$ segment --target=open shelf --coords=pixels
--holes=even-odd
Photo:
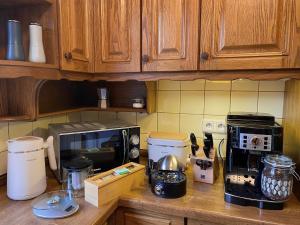
[[[16,79],[0,79],[0,121],[17,121],[28,120],[32,121],[38,118],[66,113],[85,111],[99,111],[122,112],[136,112],[151,113],[156,111],[156,82],[132,81],[120,82],[116,82],[96,81],[98,82],[84,81],[54,80],[41,80],[30,77],[25,77]],[[104,87],[108,88],[109,94],[109,103],[110,107],[106,109],[102,109],[98,107],[98,99],[97,88]],[[145,108],[141,109],[132,108],[132,98],[144,98],[146,103]]]
[[[99,111],[122,112],[146,112],[151,113],[156,110],[155,106],[156,94],[155,92],[156,88],[156,82],[126,81],[128,82],[107,82],[103,81],[93,82],[86,81],[82,82],[63,80],[57,81],[53,80],[51,81],[46,81],[40,86],[37,105],[37,117],[42,117],[66,113],[85,111]],[[101,87],[105,87],[108,88],[109,94],[109,105],[111,106],[106,109],[102,109],[97,106],[98,102],[97,88]],[[145,108],[141,109],[132,108],[132,98],[142,98],[146,100]]]
[[[0,33],[0,66],[7,70],[12,67],[19,67],[19,69],[26,68],[27,72],[26,76],[31,75],[29,69],[33,67],[33,70],[40,69],[59,69],[58,52],[57,17],[57,9],[56,0],[0,0],[0,25],[3,29]],[[21,25],[23,46],[25,57],[25,61],[14,61],[6,60],[7,42],[7,21],[12,19],[20,21]],[[29,62],[28,58],[29,52],[29,24],[33,22],[39,23],[42,27],[43,31],[43,44],[46,57],[46,64]],[[14,71],[19,72],[17,68],[7,75],[2,75],[0,71],[0,77],[17,77]],[[47,74],[51,76],[50,70]]]

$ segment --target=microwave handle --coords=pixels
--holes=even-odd
[[[123,144],[123,159],[122,164],[124,164],[126,160],[126,155],[128,143],[128,135],[126,130],[122,130]]]

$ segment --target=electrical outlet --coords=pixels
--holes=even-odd
[[[226,134],[226,128],[227,130],[225,122],[221,120],[217,121],[215,121],[215,133]]]
[[[212,133],[214,133],[215,128],[215,124],[214,121],[210,120],[208,120],[204,119],[203,122],[203,132]]]
[[[225,121],[221,120],[212,120],[204,119],[203,122],[203,132],[213,133],[226,134],[226,126]]]

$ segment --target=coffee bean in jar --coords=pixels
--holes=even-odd
[[[293,182],[293,174],[298,181],[299,175],[295,171],[295,164],[289,157],[282,155],[267,155],[264,160],[264,168],[262,173],[261,182],[261,189],[263,194],[268,198],[275,201],[284,201],[288,199],[292,192]]]

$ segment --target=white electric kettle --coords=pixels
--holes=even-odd
[[[12,139],[8,140],[8,151],[7,174],[7,195],[10,199],[17,200],[24,200],[33,198],[43,193],[46,189],[46,179],[45,158],[44,149],[47,148],[50,167],[53,170],[57,170],[57,166],[55,156],[53,145],[53,136],[48,137],[46,143],[41,137],[28,136]]]

